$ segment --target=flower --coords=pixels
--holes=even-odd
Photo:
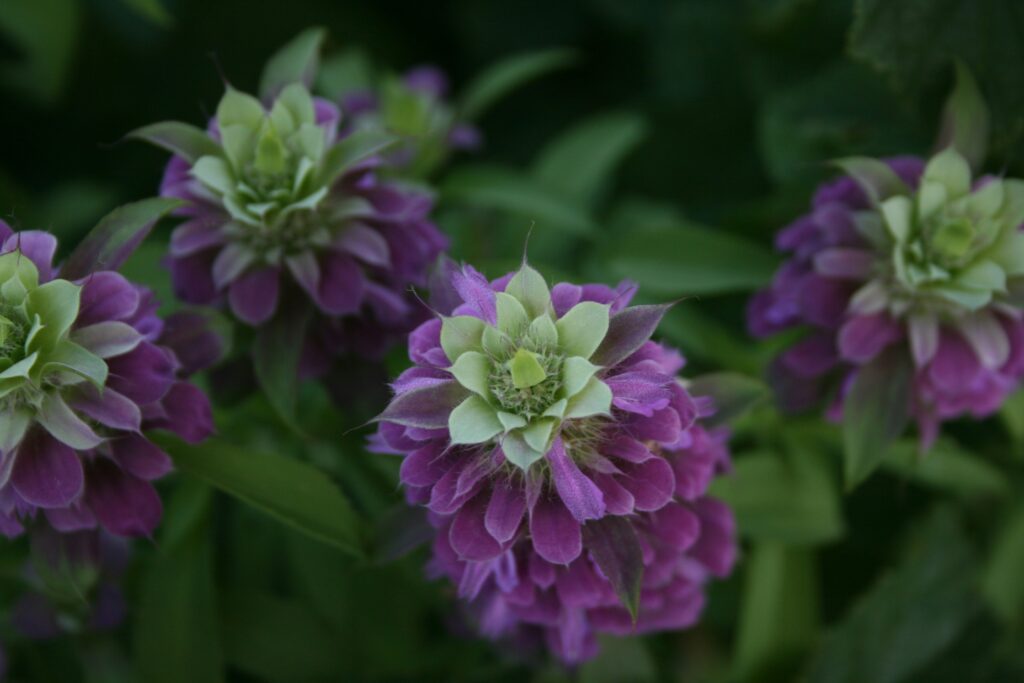
[[[0,532],[12,537],[23,532],[22,521],[41,512],[55,529],[66,532],[102,527],[116,535],[149,535],[161,517],[161,501],[151,483],[171,470],[171,459],[143,434],[148,429],[166,429],[191,442],[202,441],[212,430],[211,409],[203,392],[183,379],[184,369],[171,345],[151,293],[112,271],[96,271],[77,281],[62,279],[51,263],[58,243],[50,233],[32,231],[14,232],[0,221],[0,425]],[[207,353],[191,354],[192,368],[213,361]],[[216,352],[207,340],[201,347]]]
[[[1024,373],[1024,333],[1018,295],[1024,273],[1024,181],[987,176],[973,181],[967,161],[951,147],[924,162],[911,157],[881,161],[857,158],[841,163],[849,175],[819,188],[812,211],[779,233],[776,246],[792,255],[778,272],[771,287],[754,296],[747,315],[752,333],[761,337],[791,327],[806,327],[809,334],[781,355],[772,371],[785,405],[799,409],[811,406],[827,391],[836,391],[838,409],[861,368],[892,352],[913,369],[907,401],[926,445],[935,440],[941,421],[966,414],[982,417],[996,410]]]
[[[400,474],[410,503],[426,505],[437,532],[432,569],[458,583],[461,596],[472,601],[484,633],[494,637],[540,629],[557,655],[570,663],[592,655],[594,631],[622,633],[632,628],[627,586],[611,576],[641,576],[637,629],[673,628],[692,623],[700,611],[702,588],[708,577],[728,574],[735,555],[735,528],[729,509],[703,496],[709,481],[727,462],[723,433],[707,433],[697,420],[712,410],[708,402],[693,398],[676,376],[684,363],[680,353],[649,340],[667,307],[627,306],[636,288],[628,282],[618,286],[558,284],[550,290],[539,273],[526,264],[516,273],[491,283],[469,266],[453,273],[451,283],[459,303],[450,316],[426,322],[410,335],[410,357],[415,364],[393,384],[397,395],[382,415],[374,449],[405,455]],[[625,553],[603,552],[612,546],[633,549]]]
[[[340,100],[342,110],[351,120],[350,125],[355,129],[370,129],[383,130],[401,137],[401,144],[388,152],[389,167],[394,167],[399,175],[407,175],[415,178],[429,176],[453,151],[477,149],[481,143],[481,134],[475,126],[458,120],[454,109],[447,100],[449,85],[445,74],[435,66],[421,65],[409,70],[400,78],[393,76],[381,79],[374,87],[354,89],[343,93]]]
[[[174,153],[165,173],[160,194],[188,201],[177,213],[188,219],[175,229],[171,243],[171,270],[176,293],[185,302],[207,306],[225,298],[236,318],[255,327],[270,321],[292,289],[303,293],[327,319],[356,318],[363,321],[356,333],[368,324],[406,332],[423,318],[408,290],[410,285],[425,283],[426,272],[448,243],[430,220],[431,196],[377,178],[383,162],[378,153],[396,140],[378,132],[361,131],[339,136],[340,111],[327,101],[313,98],[300,82],[285,86],[269,106],[229,86],[207,134],[184,123],[166,122],[141,129],[133,135],[165,147]],[[349,330],[349,326],[336,325],[339,334]]]

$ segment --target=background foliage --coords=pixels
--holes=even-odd
[[[113,205],[155,193],[165,156],[142,145],[118,142],[126,132],[157,119],[204,120],[223,91],[218,70],[239,86],[254,90],[265,59],[309,24],[326,26],[334,49],[360,48],[373,62],[397,71],[425,61],[443,66],[459,93],[495,61],[530,50],[562,48],[562,66],[482,114],[485,149],[439,174],[439,221],[454,240],[453,255],[497,276],[517,261],[531,223],[531,261],[550,273],[606,281],[635,278],[648,301],[682,298],[660,331],[686,351],[693,371],[712,371],[755,394],[773,342],[753,343],[743,334],[743,307],[750,290],[768,281],[777,262],[770,249],[773,233],[803,210],[814,185],[829,174],[825,160],[855,154],[927,153],[957,56],[974,72],[993,111],[994,171],[1024,172],[1020,135],[1024,129],[1024,8],[1001,0],[669,0],[479,3],[194,0],[5,0],[0,7],[0,122],[5,133],[0,165],[0,213],[18,227],[52,229],[67,249]],[[571,675],[553,666],[526,662],[472,638],[459,622],[451,588],[423,579],[422,527],[404,511],[395,485],[397,462],[364,452],[365,422],[382,406],[384,376],[354,365],[335,375],[339,386],[356,387],[340,420],[322,390],[306,386],[299,396],[300,432],[288,427],[265,400],[213,378],[220,437],[195,450],[171,444],[179,473],[165,482],[166,520],[153,544],[140,543],[129,579],[130,622],[114,634],[83,634],[29,644],[4,625],[16,680],[53,681],[563,681]],[[1024,679],[1024,511],[1016,494],[1024,481],[1024,399],[1010,401],[1002,420],[956,426],[924,461],[912,441],[899,442],[873,477],[849,492],[843,488],[838,430],[813,418],[783,418],[765,399],[736,426],[736,470],[715,492],[735,506],[744,539],[744,559],[732,580],[714,587],[704,623],[690,632],[605,643],[602,657],[575,673],[581,681],[803,681],[818,682],[1007,681]],[[130,274],[154,287],[173,308],[166,275],[159,267],[162,232],[129,263]],[[0,550],[0,614],[21,588],[18,546]],[[406,362],[396,352],[390,370]]]

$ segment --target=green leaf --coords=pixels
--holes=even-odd
[[[667,296],[686,296],[747,291],[769,284],[778,261],[771,252],[723,230],[712,229],[685,222],[675,224],[632,226],[617,231],[608,240],[603,253],[612,277],[628,278],[638,282],[642,289],[650,295]]]
[[[1024,15],[1015,3],[999,0],[857,0],[849,42],[850,53],[891,76],[898,88],[910,99],[917,99],[945,73],[953,60],[959,60],[974,74],[983,91],[988,95],[993,117],[992,128],[995,145],[1004,146],[1018,139],[1024,128],[1024,71],[1006,65],[1024,63],[1024,43],[1020,38],[1024,30]]]
[[[880,465],[893,441],[903,433],[909,421],[910,384],[913,372],[906,359],[892,350],[860,368],[843,404],[844,479],[847,489],[852,489],[862,482]]]
[[[637,619],[643,575],[643,550],[630,522],[621,517],[607,516],[600,519],[587,522],[582,528],[585,547],[603,574],[607,577],[623,605],[629,612],[635,624]]]
[[[13,47],[13,53],[20,56],[15,61],[6,56],[11,53],[5,50],[4,60],[0,64],[0,83],[22,91],[41,104],[52,105],[57,101],[63,89],[68,69],[74,53],[80,18],[80,2],[76,0],[4,0],[0,18],[0,32]]]
[[[320,172],[320,179],[322,183],[329,184],[353,164],[385,150],[398,142],[399,138],[380,130],[366,129],[353,132],[328,150],[324,157],[323,166]]]
[[[287,683],[294,682],[341,680],[345,678],[345,664],[337,657],[336,642],[337,634],[305,604],[296,600],[287,600],[267,594],[237,593],[228,596],[223,623],[223,639],[226,659],[233,669],[249,674],[259,680]]]
[[[352,48],[323,60],[317,73],[315,91],[334,101],[338,101],[347,94],[357,90],[370,89],[373,85],[373,69],[365,53],[360,49]]]
[[[817,448],[800,442],[791,445],[783,455],[767,452],[755,452],[737,457],[733,473],[715,480],[710,489],[711,494],[723,500],[733,508],[741,534],[754,540],[779,541],[791,544],[814,544],[827,542],[841,537],[844,531],[837,485],[827,465],[828,454]]]
[[[120,0],[121,3],[140,16],[154,24],[164,27],[168,27],[173,24],[173,17],[162,4],[160,0]]]
[[[253,347],[253,358],[256,377],[268,400],[285,423],[294,430],[301,431],[296,413],[300,380],[299,373],[299,364],[307,329],[312,313],[307,305],[285,306],[274,319],[259,329]]]
[[[742,374],[730,372],[719,372],[699,376],[689,381],[688,390],[695,397],[709,396],[713,401],[716,413],[702,420],[702,424],[713,425],[724,424],[740,416],[769,394],[769,388],[758,380]]]
[[[79,279],[99,270],[115,270],[122,264],[148,235],[159,220],[183,204],[182,200],[163,198],[150,198],[121,206],[104,217],[78,245],[61,268],[61,277],[71,280]]]
[[[916,440],[906,439],[895,442],[882,462],[882,468],[932,488],[967,497],[1004,496],[1011,491],[1010,483],[1003,471],[983,459],[979,454],[968,452],[950,439],[940,439],[926,453],[922,453]]]
[[[820,619],[819,613],[817,557],[814,549],[793,547],[775,542],[761,542],[754,545],[746,562],[744,589],[733,666],[735,679],[741,681],[781,680],[780,671],[793,675],[792,669],[814,642],[818,632]]]
[[[656,664],[643,639],[634,637],[616,637],[599,635],[598,639],[600,650],[596,658],[584,662],[579,668],[578,678],[557,678],[552,680],[535,678],[531,683],[565,683],[571,680],[581,683],[653,683],[658,680]]]
[[[1018,504],[1001,526],[982,574],[982,593],[994,613],[1007,622],[1017,622],[1024,614],[1024,543],[1024,505]]]
[[[503,431],[503,427],[497,417],[496,412],[483,398],[475,394],[468,397],[451,412],[448,423],[452,444],[478,444],[488,441]]]
[[[974,594],[975,568],[974,553],[961,526],[949,511],[943,509],[929,520],[903,560],[895,570],[885,574],[860,600],[824,639],[803,680],[812,683],[897,683],[914,674],[948,646],[967,627],[979,604]]]
[[[990,132],[990,120],[988,108],[978,87],[968,68],[958,60],[955,64],[956,75],[955,86],[945,104],[938,139],[937,148],[943,148],[951,145],[967,159],[971,167],[975,172],[979,171],[985,160]]]
[[[204,156],[218,156],[221,150],[219,146],[206,132],[199,128],[185,123],[174,121],[166,121],[142,127],[130,132],[126,137],[142,140],[163,148],[193,164],[200,158]]]
[[[574,51],[563,49],[556,49],[545,51],[516,55],[491,66],[473,80],[466,88],[461,99],[460,108],[463,117],[470,120],[478,118],[489,108],[506,95],[525,84],[549,72],[572,64],[576,59]]]
[[[609,306],[590,301],[585,301],[578,304],[568,311],[555,323],[559,334],[560,348],[569,355],[590,358],[602,343],[609,329],[610,320]]]
[[[877,159],[865,157],[847,157],[834,160],[833,164],[856,181],[864,191],[872,202],[878,204],[889,198],[896,196],[904,197],[911,194],[909,189],[903,181],[887,163]]]
[[[225,675],[218,620],[218,598],[214,583],[212,541],[208,516],[208,497],[201,507],[201,514],[194,514],[193,490],[185,488],[186,495],[172,497],[167,512],[168,519],[186,521],[185,526],[177,526],[172,543],[162,543],[156,546],[156,554],[142,580],[138,606],[132,632],[134,638],[136,667],[140,680],[155,683],[176,683],[186,680],[202,683],[219,683],[225,680]],[[184,517],[177,514],[183,503],[189,509]]]
[[[277,51],[269,60],[261,76],[259,91],[262,98],[269,99],[273,97],[285,86],[297,82],[304,84],[307,88],[312,86],[318,66],[320,49],[326,35],[326,28],[314,27],[305,30]]]
[[[575,126],[550,143],[540,154],[533,166],[533,176],[546,185],[585,206],[592,206],[596,194],[606,186],[613,172],[625,156],[641,142],[645,134],[646,125],[642,118],[635,114],[618,112],[598,115]]]
[[[157,435],[159,442],[172,457],[177,468],[188,475],[196,477],[233,496],[298,531],[321,542],[335,546],[354,556],[363,555],[358,518],[341,491],[320,471],[293,458],[239,447],[218,439],[211,439],[198,446],[190,446],[169,437]]]
[[[595,228],[593,221],[583,207],[535,180],[515,170],[490,166],[463,166],[458,170],[450,172],[441,186],[442,201],[465,204],[473,207],[510,213],[522,218],[525,226],[534,221],[539,231],[562,231],[580,235],[592,232]]]

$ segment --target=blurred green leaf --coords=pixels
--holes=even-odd
[[[863,481],[881,464],[894,440],[902,434],[909,421],[911,369],[907,361],[895,352],[887,352],[860,369],[843,403],[844,478],[847,489],[851,490]]]
[[[279,312],[273,319],[258,330],[252,352],[256,377],[268,400],[282,420],[297,433],[301,433],[296,413],[300,380],[299,365],[304,342],[312,311],[306,303],[280,307]]]
[[[631,113],[616,112],[596,116],[577,124],[547,145],[533,164],[533,175],[546,186],[585,206],[592,206],[596,194],[607,185],[617,166],[642,140],[646,131],[645,121],[639,116]]]
[[[357,48],[351,48],[324,59],[318,71],[315,91],[332,100],[338,101],[351,92],[370,88],[373,83],[373,68],[365,52]]]
[[[44,105],[53,104],[59,97],[63,88],[68,67],[74,52],[79,22],[79,0],[4,0],[0,12],[0,33],[5,34],[20,52],[19,57],[12,62],[0,63],[0,82],[19,89]]]
[[[358,518],[341,491],[321,472],[294,458],[238,447],[219,439],[211,439],[200,445],[188,445],[175,439],[161,436],[160,440],[180,471],[200,479],[258,509],[300,532],[356,556],[362,555]]]
[[[952,146],[968,160],[974,172],[978,173],[986,159],[990,131],[990,118],[987,106],[969,69],[961,62],[957,60],[955,86],[945,104],[936,148]]]
[[[820,619],[819,614],[818,579],[816,552],[812,549],[787,546],[776,542],[761,542],[754,545],[746,562],[745,582],[733,668],[736,680],[757,682],[792,678],[792,670],[817,637]],[[780,677],[778,672],[787,672],[790,676]]]
[[[1019,622],[1024,615],[1024,505],[1019,504],[1004,521],[987,560],[982,579],[982,592],[993,612],[1007,622]]]
[[[173,18],[163,5],[160,0],[120,0],[123,5],[154,24],[167,27],[173,24]]]
[[[828,634],[810,665],[806,681],[812,683],[898,683],[925,665],[955,639],[967,625],[979,606],[974,589],[976,567],[974,553],[959,523],[947,509],[930,518],[898,567],[881,578]]]
[[[606,264],[613,277],[629,278],[637,282],[648,295],[675,296],[709,295],[751,290],[769,283],[777,264],[776,258],[768,251],[723,230],[707,228],[691,223],[680,223],[673,225],[641,225],[629,226],[606,237],[603,250]]]
[[[475,78],[465,89],[462,96],[460,106],[462,117],[470,120],[478,118],[495,103],[516,89],[549,72],[572,64],[576,59],[574,51],[563,49],[554,49],[545,51],[515,55],[489,67]]]
[[[374,533],[375,545],[373,555],[376,560],[382,563],[389,563],[399,559],[432,540],[435,532],[428,520],[425,509],[417,506],[413,507],[403,503],[393,509],[379,520]]]
[[[586,662],[579,667],[578,683],[652,683],[657,680],[657,667],[642,639],[634,637],[599,637],[600,652],[596,658]]]
[[[1003,0],[857,0],[849,45],[852,54],[891,75],[901,91],[914,98],[938,77],[946,74],[954,59],[959,58],[976,77],[992,109],[994,141],[997,145],[1004,145],[1016,140],[1024,129],[1024,70],[1011,66],[1024,63],[1024,14],[1016,3]]]
[[[138,128],[128,133],[125,137],[144,141],[164,149],[180,157],[193,164],[200,158],[204,156],[218,156],[222,153],[220,146],[204,130],[186,123],[175,121],[163,121]]]
[[[511,213],[522,217],[525,228],[535,221],[539,230],[585,234],[594,231],[592,219],[581,206],[526,175],[511,169],[486,166],[463,166],[448,173],[440,188],[442,201],[465,204],[473,207]]]
[[[326,36],[326,29],[319,27],[312,27],[305,30],[282,47],[269,59],[261,76],[259,91],[262,98],[272,97],[285,86],[298,81],[311,88],[317,71],[321,46]]]
[[[742,535],[756,540],[777,541],[793,544],[810,544],[823,543],[840,537],[844,531],[837,487],[826,461],[827,455],[815,448],[795,445],[782,454],[756,451],[736,458],[733,473],[714,480],[710,490],[711,494],[723,500],[733,508]]]
[[[200,515],[194,514],[195,499],[191,490],[183,497],[172,497],[167,512],[167,517],[188,521],[174,532],[174,543],[159,546],[142,581],[137,612],[132,632],[135,644],[135,661],[139,679],[152,683],[178,683],[183,680],[198,683],[218,683],[225,680],[217,612],[218,598],[214,585],[212,548],[206,507]],[[180,506],[191,508],[185,515],[178,514]]]
[[[905,439],[897,442],[891,446],[882,461],[882,468],[931,487],[965,496],[1000,496],[1010,492],[1010,483],[1002,471],[983,459],[980,455],[968,452],[950,439],[941,439],[923,454],[917,442],[911,439]]]
[[[697,376],[688,382],[688,391],[695,397],[711,397],[716,413],[702,420],[704,424],[717,425],[726,423],[740,416],[757,403],[769,395],[769,389],[763,382],[748,376],[731,372],[718,372]]]
[[[344,680],[345,663],[338,655],[336,644],[338,635],[303,603],[263,594],[237,593],[227,597],[223,624],[223,639],[226,658],[231,667],[261,680],[285,683],[311,681]]]
[[[121,206],[104,217],[78,245],[65,262],[61,269],[61,276],[68,279],[78,279],[98,270],[113,270],[120,267],[149,234],[160,219],[182,204],[182,200],[163,198],[150,198]]]
[[[1012,452],[1019,458],[1024,457],[1024,390],[1018,390],[1006,400],[999,411],[999,415],[1004,426],[1009,433],[1014,445]]]

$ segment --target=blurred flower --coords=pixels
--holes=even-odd
[[[387,77],[375,88],[357,89],[341,95],[341,108],[352,129],[368,129],[383,130],[401,137],[401,143],[387,155],[389,165],[397,168],[400,175],[416,178],[426,177],[442,163],[453,151],[477,149],[481,143],[480,131],[473,125],[458,121],[454,108],[447,100],[449,85],[445,75],[438,67],[423,65],[411,69],[402,77]]]
[[[778,358],[772,373],[784,404],[796,410],[810,407],[830,391],[837,392],[836,412],[859,369],[890,349],[906,357],[914,369],[908,408],[916,419],[925,445],[932,443],[943,420],[966,414],[981,417],[995,411],[1024,374],[1024,338],[1019,297],[1024,271],[1024,181],[987,176],[972,182],[970,168],[964,158],[950,147],[925,163],[912,157],[881,161],[854,158],[841,163],[849,175],[819,188],[811,211],[778,234],[777,246],[792,255],[778,272],[771,287],[754,296],[747,315],[752,332],[759,337],[796,326],[808,328],[807,335]]]
[[[164,322],[158,317],[152,293],[112,271],[99,271],[73,282],[61,278],[51,263],[58,243],[50,233],[32,231],[15,233],[0,221],[0,459],[0,530],[9,537],[23,532],[21,521],[41,511],[53,528],[65,532],[102,527],[117,535],[148,535],[160,519],[161,502],[151,482],[171,470],[170,458],[142,434],[147,429],[166,429],[191,442],[202,440],[213,430],[210,408],[204,393],[183,379],[185,372],[173,346],[163,338]],[[207,342],[203,353],[191,355],[192,370],[213,359],[214,344]]]
[[[727,575],[736,553],[731,511],[703,495],[712,476],[728,462],[722,434],[707,434],[696,421],[710,406],[692,397],[676,377],[684,362],[679,353],[648,340],[666,309],[660,306],[627,307],[636,287],[626,282],[616,288],[560,283],[550,290],[541,275],[525,264],[517,273],[490,283],[469,266],[453,273],[451,282],[458,304],[451,316],[425,323],[410,336],[410,356],[415,364],[395,381],[396,397],[382,415],[375,449],[405,455],[400,474],[410,503],[426,505],[438,530],[432,569],[459,584],[460,596],[473,601],[483,632],[494,637],[514,635],[523,628],[542,628],[553,651],[570,663],[594,654],[594,631],[625,633],[633,628],[631,614],[620,603],[622,587],[607,578],[623,567],[642,579],[637,629],[652,630],[688,625],[696,619],[702,604],[702,586],[710,575]],[[603,553],[609,547],[633,548],[633,552]]]
[[[340,113],[334,105],[312,97],[301,83],[285,86],[269,106],[230,87],[221,101],[208,135],[181,123],[155,124],[134,134],[174,151],[161,185],[161,194],[189,202],[177,212],[188,219],[173,232],[170,257],[175,291],[187,303],[207,305],[225,298],[237,319],[258,327],[272,318],[291,288],[304,293],[327,320],[358,320],[358,325],[328,325],[330,348],[346,345],[346,336],[366,333],[375,339],[371,344],[348,343],[354,348],[379,347],[375,330],[410,329],[423,318],[408,290],[410,285],[424,283],[427,269],[448,244],[428,217],[433,205],[431,196],[377,178],[383,160],[378,153],[395,140],[380,133],[358,132],[338,136]]]

